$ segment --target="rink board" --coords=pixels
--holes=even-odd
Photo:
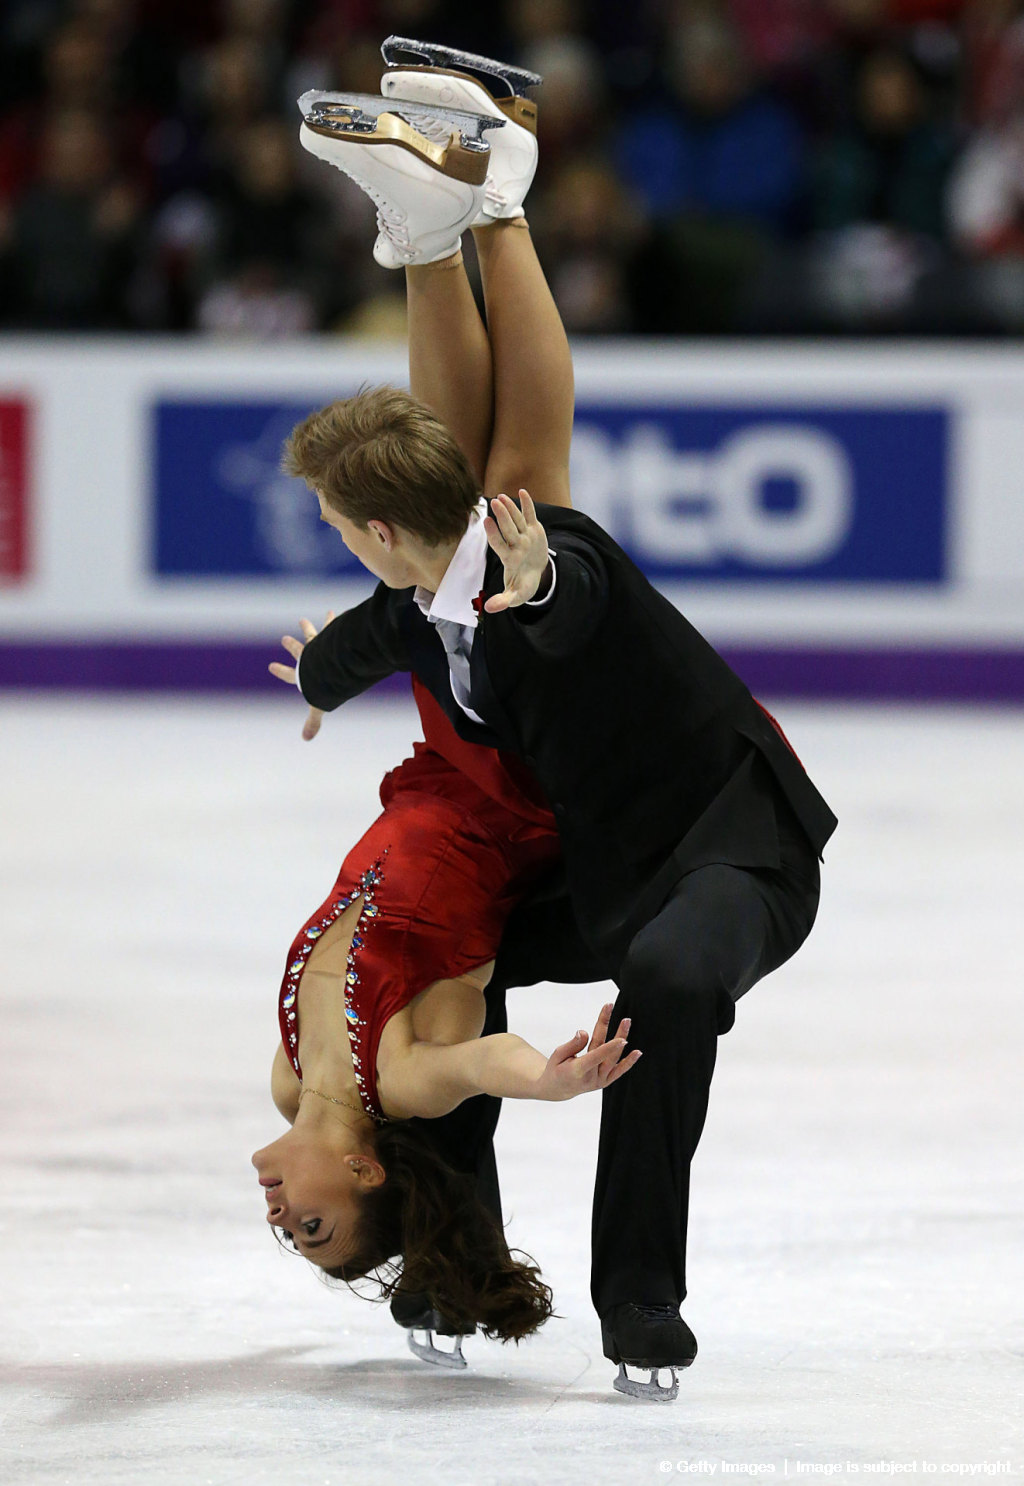
[[[576,347],[577,412],[573,460],[573,495],[760,690],[827,696],[1024,697],[1024,355],[1010,350],[843,348],[600,342]],[[263,349],[104,341],[10,339],[0,350],[0,685],[260,689],[278,636],[298,620],[361,600],[370,587],[302,486],[279,470],[281,441],[303,414],[366,383],[405,380],[404,351],[322,341]]]

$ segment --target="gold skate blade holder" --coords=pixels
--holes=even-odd
[[[312,90],[297,100],[306,128],[323,137],[366,145],[390,145],[405,149],[447,176],[474,186],[484,185],[491,150],[483,134],[487,129],[504,127],[504,120],[453,109],[441,109],[369,95],[324,93]],[[451,130],[447,143],[437,143],[415,127],[418,116],[435,128],[439,120]]]

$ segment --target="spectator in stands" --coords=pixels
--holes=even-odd
[[[1002,126],[1024,108],[1024,0],[975,0],[965,14],[962,30],[966,66],[964,112],[970,122],[989,128]]]
[[[42,88],[14,105],[0,117],[0,199],[14,201],[35,179],[40,165],[40,148],[47,119],[57,110],[82,110],[111,116],[116,108],[115,60],[102,33],[84,21],[72,20],[49,35],[41,58]]]
[[[187,330],[202,324],[394,331],[401,327],[405,303],[361,251],[369,203],[340,172],[291,175],[296,231],[271,225],[273,193],[262,195],[248,146],[270,118],[295,131],[294,98],[308,87],[377,91],[380,36],[389,29],[445,38],[456,28],[477,51],[515,57],[546,76],[539,97],[542,156],[533,225],[562,313],[574,330],[703,333],[746,328],[775,331],[1024,328],[1024,165],[1024,0],[662,0],[626,7],[609,0],[511,0],[465,17],[453,0],[6,0],[0,10],[0,227],[4,322],[60,324],[66,302],[69,329],[94,325]],[[69,110],[87,118],[85,138],[99,138],[97,182],[49,126]],[[65,263],[51,292],[25,244],[37,239]],[[63,214],[84,255],[64,254],[53,227]],[[264,185],[281,172],[281,152],[267,131]],[[967,135],[962,160],[948,186],[959,126]],[[271,249],[254,259],[239,246],[260,239]],[[599,210],[609,216],[603,234],[590,229]]]
[[[817,127],[829,133],[842,132],[852,127],[858,112],[858,88],[865,61],[871,54],[895,39],[890,17],[890,0],[822,0],[823,33],[821,43],[813,60],[811,88],[813,93]]]
[[[951,227],[957,244],[969,257],[984,259],[1008,257],[1024,261],[1024,114],[996,129],[986,130],[976,135],[961,157],[950,184],[949,202]]]
[[[791,229],[801,184],[804,143],[795,117],[785,105],[762,89],[734,30],[711,12],[676,27],[668,40],[664,93],[634,111],[614,135],[613,151],[621,175],[645,208],[651,225],[630,272],[635,328],[648,332],[714,332],[731,328],[743,282],[757,268],[766,241]]]
[[[888,46],[867,54],[858,80],[856,117],[851,127],[825,142],[819,149],[814,178],[812,216],[820,235],[813,256],[813,280],[821,306],[829,317],[868,324],[898,319],[906,312],[925,274],[939,265],[945,238],[945,191],[955,152],[953,131],[931,117],[928,98],[918,68],[904,51]]]
[[[2,273],[7,323],[27,329],[106,329],[124,327],[130,320],[127,295],[135,260],[140,202],[130,182],[117,169],[109,131],[99,116],[76,110],[53,115],[43,134],[40,175],[12,211],[4,245]]]
[[[597,143],[607,98],[600,55],[582,30],[582,17],[574,0],[513,0],[507,12],[517,61],[544,77],[539,122],[541,153],[545,171],[553,173],[573,157],[586,158]]]
[[[954,138],[948,129],[932,120],[920,76],[910,57],[896,48],[874,50],[866,60],[859,80],[857,117],[852,128],[829,140],[819,151],[815,173],[813,208],[814,226],[830,231],[860,223],[878,223],[941,241],[944,235],[944,192],[954,153]]]
[[[614,140],[615,156],[621,173],[654,217],[670,217],[684,212],[740,220],[780,229],[787,225],[799,186],[803,147],[798,126],[788,109],[760,88],[735,31],[719,19],[676,27],[669,38],[664,94],[623,122]]]
[[[985,330],[1021,332],[1024,328],[1024,95],[1018,98],[1014,110],[1011,92],[1005,92],[989,126],[976,133],[959,160],[950,183],[948,206],[950,227],[956,245],[970,262],[969,282]]]
[[[277,93],[271,59],[256,40],[247,35],[229,35],[197,56],[187,59],[184,67],[186,114],[200,126],[202,164],[200,178],[194,183],[203,187],[218,186],[232,173],[238,159],[241,142],[249,126],[272,111],[284,111]]]
[[[151,132],[148,155],[158,201],[148,228],[146,252],[134,295],[138,323],[148,329],[186,330],[195,328],[198,301],[222,266],[217,254],[223,239],[221,203],[233,197],[248,131],[277,104],[275,66],[258,41],[243,31],[223,34],[211,44],[184,51],[179,68],[179,92],[172,109]]]
[[[628,260],[641,228],[641,217],[613,170],[600,157],[571,159],[558,170],[536,197],[531,217],[534,238],[563,321],[569,332],[608,334],[632,329],[632,314],[627,283]]]
[[[342,278],[332,257],[333,243],[329,212],[321,200],[297,182],[294,131],[281,118],[264,118],[249,126],[238,142],[236,162],[216,203],[216,277],[198,305],[199,326],[264,338],[312,330],[324,322],[337,306],[334,284]]]

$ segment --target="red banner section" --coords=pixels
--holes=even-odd
[[[18,400],[0,401],[0,580],[21,578],[27,573],[27,513],[29,494],[28,441],[29,408],[26,402]]]

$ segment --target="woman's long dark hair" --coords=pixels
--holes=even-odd
[[[343,1264],[325,1269],[327,1276],[349,1283],[368,1276],[379,1283],[383,1299],[399,1291],[425,1295],[448,1322],[468,1334],[477,1325],[488,1338],[517,1341],[537,1330],[553,1313],[551,1292],[528,1254],[517,1260],[508,1249],[500,1223],[478,1198],[473,1178],[451,1169],[422,1134],[404,1122],[394,1122],[375,1131],[376,1155],[387,1174],[384,1182],[363,1195],[353,1251]]]

